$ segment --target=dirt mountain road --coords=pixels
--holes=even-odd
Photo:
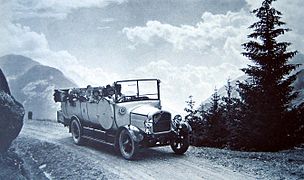
[[[73,143],[70,133],[68,133],[68,129],[55,122],[31,120],[33,121],[26,121],[17,142],[24,144],[17,147],[18,151],[25,156],[29,156],[37,163],[48,179],[177,179],[231,179],[254,179],[252,175],[236,172],[223,166],[212,164],[210,161],[198,156],[195,152],[196,148],[192,147],[182,156],[175,155],[169,147],[161,147],[142,150],[136,159],[132,161],[125,160],[115,152],[113,147],[109,145],[90,142],[83,146],[78,146]]]

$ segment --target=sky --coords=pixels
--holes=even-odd
[[[251,31],[248,26],[257,20],[250,12],[262,3],[258,0],[104,0],[0,0],[0,56],[8,54],[20,54],[31,58],[45,65],[58,68],[68,77],[79,85],[84,87],[89,84],[96,86],[105,85],[121,79],[146,78],[158,78],[162,81],[161,86],[163,105],[174,112],[182,113],[188,98],[191,94],[198,105],[212,94],[215,88],[220,88],[225,84],[228,78],[234,79],[244,74],[239,70],[251,62],[241,55],[242,49],[241,44],[248,41],[247,36]],[[297,50],[304,53],[304,27],[302,22],[304,16],[301,10],[304,6],[304,0],[279,0],[273,3],[274,7],[283,13],[283,21],[287,22],[287,27],[293,29],[281,38],[292,43],[291,50]]]

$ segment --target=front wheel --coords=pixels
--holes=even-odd
[[[176,139],[171,140],[170,144],[172,149],[175,153],[176,154],[181,155],[185,153],[189,147],[189,140],[190,142],[189,137],[189,135],[187,134],[183,135],[178,135]]]
[[[118,139],[118,143],[119,149],[120,154],[126,159],[129,160],[133,159],[137,151],[137,146],[136,142],[132,139],[131,135],[128,130],[124,129],[120,132]]]
[[[79,122],[75,119],[73,119],[70,126],[71,131],[73,140],[75,144],[80,145],[82,145],[84,141],[82,135],[82,128]]]

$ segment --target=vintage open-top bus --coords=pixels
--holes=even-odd
[[[188,123],[182,120],[181,116],[177,115],[173,118],[170,112],[162,110],[160,95],[160,80],[156,79],[137,79],[135,80],[130,80],[116,81],[112,86],[108,85],[105,87],[95,87],[64,89],[56,89],[54,95],[55,102],[61,102],[61,108],[57,113],[57,121],[69,127],[73,139],[76,144],[82,144],[84,140],[88,139],[113,144],[115,147],[125,159],[132,159],[139,148],[159,146],[170,145],[173,150],[176,154],[182,154],[186,152],[189,146],[189,135],[191,128]]]

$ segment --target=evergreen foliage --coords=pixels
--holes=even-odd
[[[279,42],[278,37],[291,30],[284,28],[285,23],[281,21],[281,13],[272,7],[273,0],[264,0],[260,8],[253,10],[253,14],[259,19],[249,27],[254,31],[248,35],[249,42],[243,44],[244,50],[242,54],[250,59],[253,63],[242,70],[249,78],[243,82],[238,82],[237,88],[233,87],[228,79],[226,87],[227,96],[221,98],[216,89],[213,94],[210,102],[211,106],[205,110],[203,106],[198,110],[194,110],[194,102],[191,95],[189,101],[187,101],[189,108],[184,109],[188,112],[189,122],[193,129],[194,138],[197,145],[216,147],[227,147],[231,149],[243,150],[266,151],[275,151],[293,146],[304,142],[304,103],[296,107],[291,107],[291,101],[297,97],[297,92],[294,91],[292,85],[296,78],[297,74],[292,72],[298,65],[288,63],[297,53],[297,51],[288,51],[289,42]],[[237,91],[241,98],[236,98],[232,97],[233,91]]]
[[[290,109],[290,102],[296,97],[296,93],[292,93],[292,83],[295,79],[296,75],[290,75],[291,71],[296,69],[297,65],[289,64],[287,62],[296,55],[297,51],[288,51],[287,49],[290,43],[286,42],[278,42],[276,38],[290,30],[282,27],[285,23],[280,20],[281,13],[272,7],[273,0],[264,0],[260,8],[253,10],[253,12],[259,20],[249,27],[254,31],[248,36],[251,40],[243,45],[245,51],[243,55],[249,58],[254,64],[242,69],[249,77],[244,83],[239,83],[239,92],[244,103],[243,112],[245,116],[242,123],[243,132],[242,134],[246,140],[245,145],[247,149],[262,150],[276,150],[282,148],[286,143],[288,132],[286,128],[288,124],[292,124],[294,119],[287,119],[287,114]]]
[[[204,108],[202,107],[198,110],[195,109],[195,101],[193,100],[193,96],[190,95],[188,101],[186,101],[187,105],[188,106],[184,109],[187,113],[186,117],[185,118],[192,128],[192,133],[190,136],[190,138],[191,144],[197,146],[201,146],[202,144],[201,140],[204,135],[203,133],[204,133],[205,127],[203,123],[202,119],[199,115],[201,112],[202,114]]]

